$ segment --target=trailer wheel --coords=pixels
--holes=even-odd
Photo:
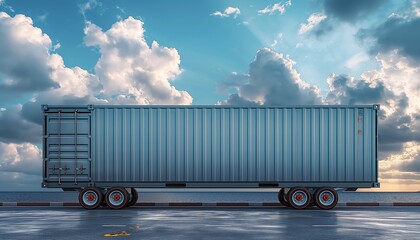
[[[288,199],[288,203],[295,209],[301,210],[299,209],[305,209],[310,204],[311,200],[311,195],[307,188],[301,187],[296,187],[289,190],[289,191],[287,195]]]
[[[101,205],[103,197],[102,198],[102,193],[98,188],[94,187],[85,187],[79,194],[79,202],[82,207],[89,210],[98,208]]]
[[[127,207],[133,206],[137,203],[138,199],[138,193],[136,189],[135,188],[131,188],[131,191],[130,198],[127,204]]]
[[[108,190],[106,194],[106,202],[108,206],[112,209],[120,209],[126,206],[129,199],[129,195],[127,191],[123,188],[119,187],[113,187],[109,189]]]
[[[338,199],[338,195],[334,188],[319,188],[315,193],[315,203],[317,207],[324,210],[328,210],[332,209],[337,205]]]
[[[286,207],[290,207],[290,205],[287,201],[286,199],[285,192],[284,188],[281,188],[278,194],[278,199],[281,204]]]

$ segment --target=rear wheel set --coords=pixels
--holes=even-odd
[[[338,195],[334,188],[321,188],[317,189],[313,194],[307,188],[303,187],[296,187],[292,188],[286,193],[283,187],[279,192],[278,197],[281,204],[287,207],[291,207],[298,210],[305,209],[309,207],[316,206],[321,209],[326,210],[333,209],[337,205],[338,199]]]
[[[89,210],[98,208],[99,206],[108,207],[112,209],[120,209],[131,206],[135,205],[138,199],[138,193],[134,188],[130,188],[130,194],[125,188],[119,187],[113,187],[108,189],[104,195],[99,188],[95,187],[85,187],[79,194],[79,202],[82,207]]]

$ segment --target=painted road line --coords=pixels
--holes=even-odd
[[[169,203],[165,202],[159,202],[155,203],[155,206],[164,207],[168,207],[169,205]]]
[[[15,205],[20,206],[50,206],[50,203],[40,202],[19,202]]]
[[[262,206],[273,207],[281,207],[284,206],[280,203],[267,202],[263,202],[262,205]]]
[[[383,202],[379,202],[379,206],[393,206],[393,203]]]
[[[170,201],[169,206],[202,206],[202,203],[200,202],[171,202]]]
[[[17,206],[17,202],[3,202],[2,206]]]
[[[395,202],[394,201],[393,206],[420,206],[420,202]]]
[[[64,206],[63,202],[50,202],[50,206]]]
[[[63,206],[80,206],[80,204],[75,202],[65,202],[64,201]]]
[[[347,201],[346,206],[380,206],[379,203],[375,202],[348,202]]]
[[[249,206],[258,207],[263,206],[263,203],[257,202],[251,202],[250,201]]]
[[[234,207],[239,206],[249,206],[249,203],[245,202],[219,202],[215,204],[217,205],[215,206],[225,206],[229,207],[233,206],[231,207],[236,206]]]
[[[205,202],[201,204],[203,205],[201,206],[213,207],[217,206],[217,204],[213,202]]]
[[[153,202],[138,202],[134,205],[137,206],[143,207],[141,206],[145,207],[149,206],[150,207],[155,206],[155,203]]]

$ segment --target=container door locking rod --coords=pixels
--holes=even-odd
[[[78,169],[77,164],[77,139],[78,135],[77,124],[77,109],[74,114],[74,119],[75,117],[74,123],[75,129],[74,142],[75,140],[74,146],[75,156],[74,154],[75,164],[75,177],[74,181],[75,180],[74,184],[76,185],[78,184],[77,181],[77,173]]]
[[[58,114],[58,166],[59,164],[58,169],[58,184],[61,185],[61,111],[59,111]]]

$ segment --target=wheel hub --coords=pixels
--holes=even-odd
[[[303,197],[302,194],[297,194],[296,197],[297,202],[298,201],[302,201]]]
[[[323,194],[322,199],[325,201],[329,201],[330,197],[328,194]]]
[[[113,198],[115,201],[119,201],[121,197],[120,198],[119,194],[115,194],[113,197]]]
[[[95,198],[94,194],[88,194],[87,199],[90,201],[94,201],[95,199]]]

